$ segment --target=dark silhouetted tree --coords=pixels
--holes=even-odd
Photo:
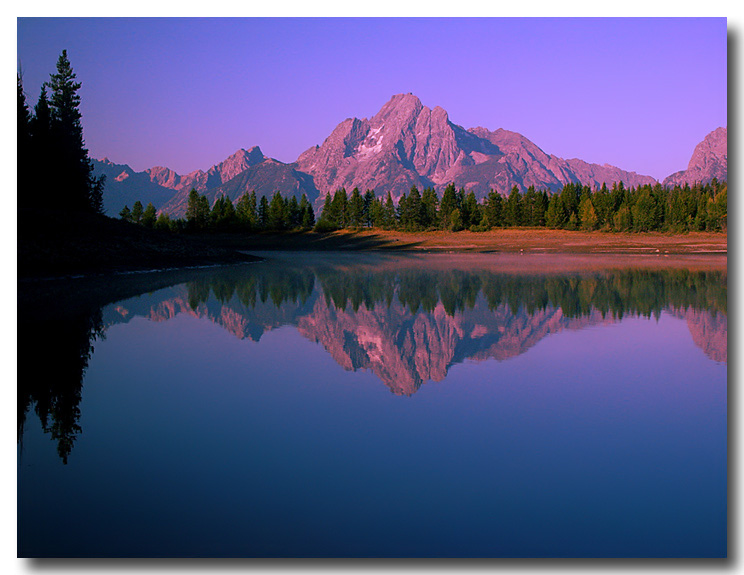
[[[103,181],[93,177],[93,166],[84,143],[80,109],[81,100],[78,91],[82,85],[76,81],[76,76],[64,49],[57,62],[57,73],[50,75],[52,134],[52,140],[55,153],[55,177],[64,185],[64,193],[56,196],[53,202],[59,207],[64,207],[79,211],[102,213],[102,197]]]

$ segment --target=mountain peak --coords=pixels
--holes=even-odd
[[[372,120],[375,123],[383,123],[398,118],[415,117],[421,112],[423,106],[419,98],[411,93],[399,94],[393,95],[389,101],[382,107]]]
[[[711,132],[696,146],[686,169],[675,173],[669,176],[664,180],[663,185],[668,186],[701,183],[709,183],[714,177],[720,181],[727,180],[727,127],[719,127]]]

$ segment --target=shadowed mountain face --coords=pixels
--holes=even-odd
[[[727,181],[727,128],[719,127],[704,138],[695,148],[686,170],[677,172],[667,177],[663,182],[663,186],[670,186],[700,183],[705,184],[716,178],[720,181]]]
[[[183,176],[163,167],[156,167],[136,174],[126,165],[114,165],[107,161],[94,161],[95,174],[108,174],[103,201],[109,214],[116,215],[124,204],[132,204],[135,199],[148,202],[176,217],[184,216],[189,190],[193,188],[207,196],[211,202],[224,193],[236,202],[243,193],[255,190],[257,194],[270,196],[276,191],[299,197],[303,193],[320,209],[326,194],[343,187],[375,190],[379,196],[389,191],[396,200],[414,185],[421,189],[432,186],[440,193],[450,183],[475,193],[480,200],[493,189],[506,196],[514,185],[525,191],[532,185],[537,189],[560,190],[566,183],[579,183],[595,187],[621,181],[628,187],[654,183],[656,179],[608,165],[590,164],[579,159],[564,159],[548,154],[521,134],[503,129],[492,131],[482,127],[466,129],[450,121],[448,113],[440,107],[428,108],[413,94],[394,95],[371,119],[348,118],[339,124],[322,144],[309,148],[291,165],[265,157],[258,147],[239,151],[206,172],[199,170]]]

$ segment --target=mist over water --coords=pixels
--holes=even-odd
[[[632,266],[594,259],[590,265],[481,256],[470,258],[302,255],[299,259],[278,254],[259,264],[75,284],[37,292],[19,301],[18,551],[20,556],[536,557],[551,556],[726,556],[726,465],[727,273],[724,265]]]

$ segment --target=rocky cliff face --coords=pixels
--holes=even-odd
[[[312,176],[321,198],[339,188],[375,189],[378,193],[390,191],[395,199],[408,192],[413,184],[419,187],[432,186],[440,192],[450,183],[474,192],[480,200],[492,189],[506,195],[515,184],[524,191],[530,186],[540,189],[558,190],[566,183],[577,182],[594,186],[621,180],[630,186],[656,182],[653,178],[606,165],[589,164],[580,160],[566,160],[547,154],[521,134],[501,129],[492,132],[481,127],[467,130],[451,122],[446,111],[439,107],[429,109],[413,94],[394,95],[372,119],[348,119],[341,123],[321,145],[309,149],[298,158],[298,167]]]
[[[700,183],[709,183],[714,177],[723,182],[727,180],[727,128],[719,127],[704,138],[695,148],[686,170],[677,172],[664,179],[663,186],[669,186]]]

